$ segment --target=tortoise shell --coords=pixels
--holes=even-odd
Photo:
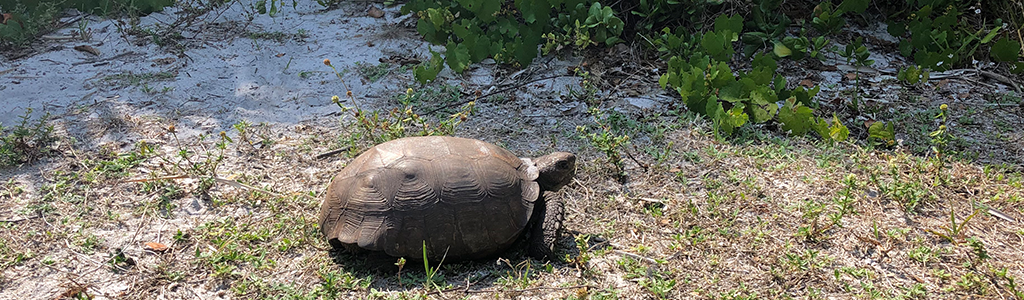
[[[431,136],[402,138],[377,145],[358,156],[335,177],[329,186],[320,213],[320,228],[332,246],[358,252],[366,250],[383,252],[391,256],[422,259],[424,250],[429,259],[471,259],[489,256],[507,248],[519,237],[527,226],[540,192],[537,167],[528,159],[521,159],[504,149],[486,142],[464,138]]]

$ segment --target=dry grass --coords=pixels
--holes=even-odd
[[[578,180],[567,188],[568,232],[560,244],[565,261],[543,262],[528,259],[519,246],[498,260],[443,264],[432,279],[421,267],[389,268],[393,260],[329,252],[314,223],[322,187],[349,158],[317,160],[311,157],[339,144],[338,129],[305,125],[282,127],[246,124],[223,137],[177,139],[164,122],[125,123],[148,141],[151,153],[141,145],[110,146],[107,151],[80,151],[61,143],[56,150],[64,154],[33,165],[6,170],[1,190],[0,261],[3,294],[45,298],[88,295],[115,298],[189,298],[222,296],[232,298],[360,298],[383,299],[456,298],[620,299],[881,298],[1019,298],[1022,289],[1011,284],[1024,275],[1020,257],[1024,232],[1020,222],[1003,221],[982,210],[954,234],[949,211],[960,224],[982,204],[1017,218],[1024,211],[1021,174],[999,168],[956,161],[944,164],[897,150],[879,151],[846,144],[833,146],[797,138],[780,138],[762,134],[754,140],[716,141],[706,123],[685,118],[658,125],[668,129],[646,146],[668,154],[658,158],[630,148],[624,185],[600,152],[571,141],[562,144],[579,152],[582,160]],[[212,174],[274,192],[267,193],[204,179]],[[147,241],[168,245],[166,252],[153,251]],[[189,178],[155,179],[181,173]],[[126,182],[131,178],[150,178],[141,182]]]

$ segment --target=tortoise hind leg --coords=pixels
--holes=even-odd
[[[530,237],[528,243],[528,250],[530,255],[538,260],[551,259],[555,259],[554,254],[554,247],[562,232],[564,216],[564,201],[557,193],[549,191],[545,191],[534,204],[533,221],[533,225],[530,229]]]

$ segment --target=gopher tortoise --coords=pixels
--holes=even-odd
[[[425,253],[429,261],[478,259],[493,256],[510,247],[525,232],[529,232],[528,249],[531,256],[539,259],[550,258],[564,218],[564,205],[556,192],[575,176],[575,154],[557,152],[536,159],[518,158],[509,151],[487,142],[464,138],[432,136],[402,138],[377,145],[358,156],[335,177],[327,189],[319,217],[319,227],[333,248],[343,248],[355,253],[368,251],[385,253],[391,256],[421,260]]]

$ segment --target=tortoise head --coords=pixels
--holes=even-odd
[[[542,190],[547,191],[557,191],[571,181],[575,174],[576,168],[575,164],[576,158],[575,154],[564,152],[557,152],[540,157],[534,160],[539,172],[537,180]]]

